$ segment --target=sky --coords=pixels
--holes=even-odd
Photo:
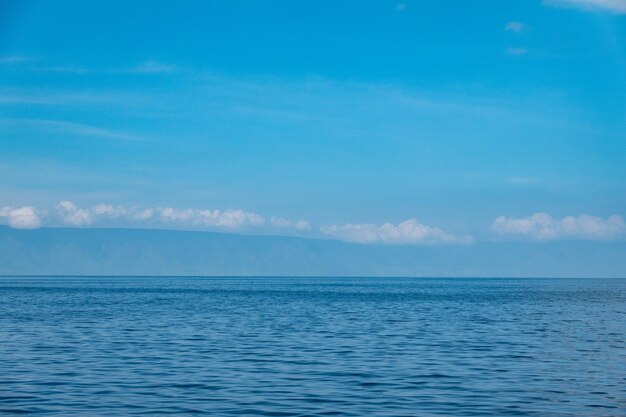
[[[626,0],[510,0],[314,1],[109,1],[105,2],[8,0],[0,4],[0,224],[23,229],[46,227],[125,227],[203,230],[326,238],[366,244],[419,245],[469,245],[485,241],[529,240],[538,242],[562,240],[624,241],[626,229]]]

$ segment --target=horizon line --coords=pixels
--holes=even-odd
[[[554,277],[546,276],[536,276],[528,277],[518,276],[516,277],[504,276],[410,276],[360,275],[349,276],[333,275],[229,275],[133,275],[119,274],[111,275],[89,274],[0,274],[0,278],[41,278],[45,277],[54,278],[125,278],[345,278],[349,279],[372,278],[401,279],[510,279],[514,280],[523,279],[596,279],[626,279],[626,276],[622,277],[583,277],[561,276]]]

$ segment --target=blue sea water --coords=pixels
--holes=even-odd
[[[626,408],[626,280],[557,279],[256,278],[106,277],[0,277],[0,415],[29,413],[66,416],[201,415],[320,416],[625,416]]]

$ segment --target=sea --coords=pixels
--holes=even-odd
[[[0,277],[0,415],[93,416],[626,416],[626,279],[513,279],[296,277],[50,277]]]

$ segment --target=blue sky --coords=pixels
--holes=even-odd
[[[364,243],[418,244],[425,243],[464,244],[493,239],[624,239],[626,202],[626,0],[563,0],[465,1],[417,0],[413,1],[225,2],[151,2],[7,1],[0,6],[0,221],[14,227],[66,226],[79,227],[158,227],[326,237]]]

